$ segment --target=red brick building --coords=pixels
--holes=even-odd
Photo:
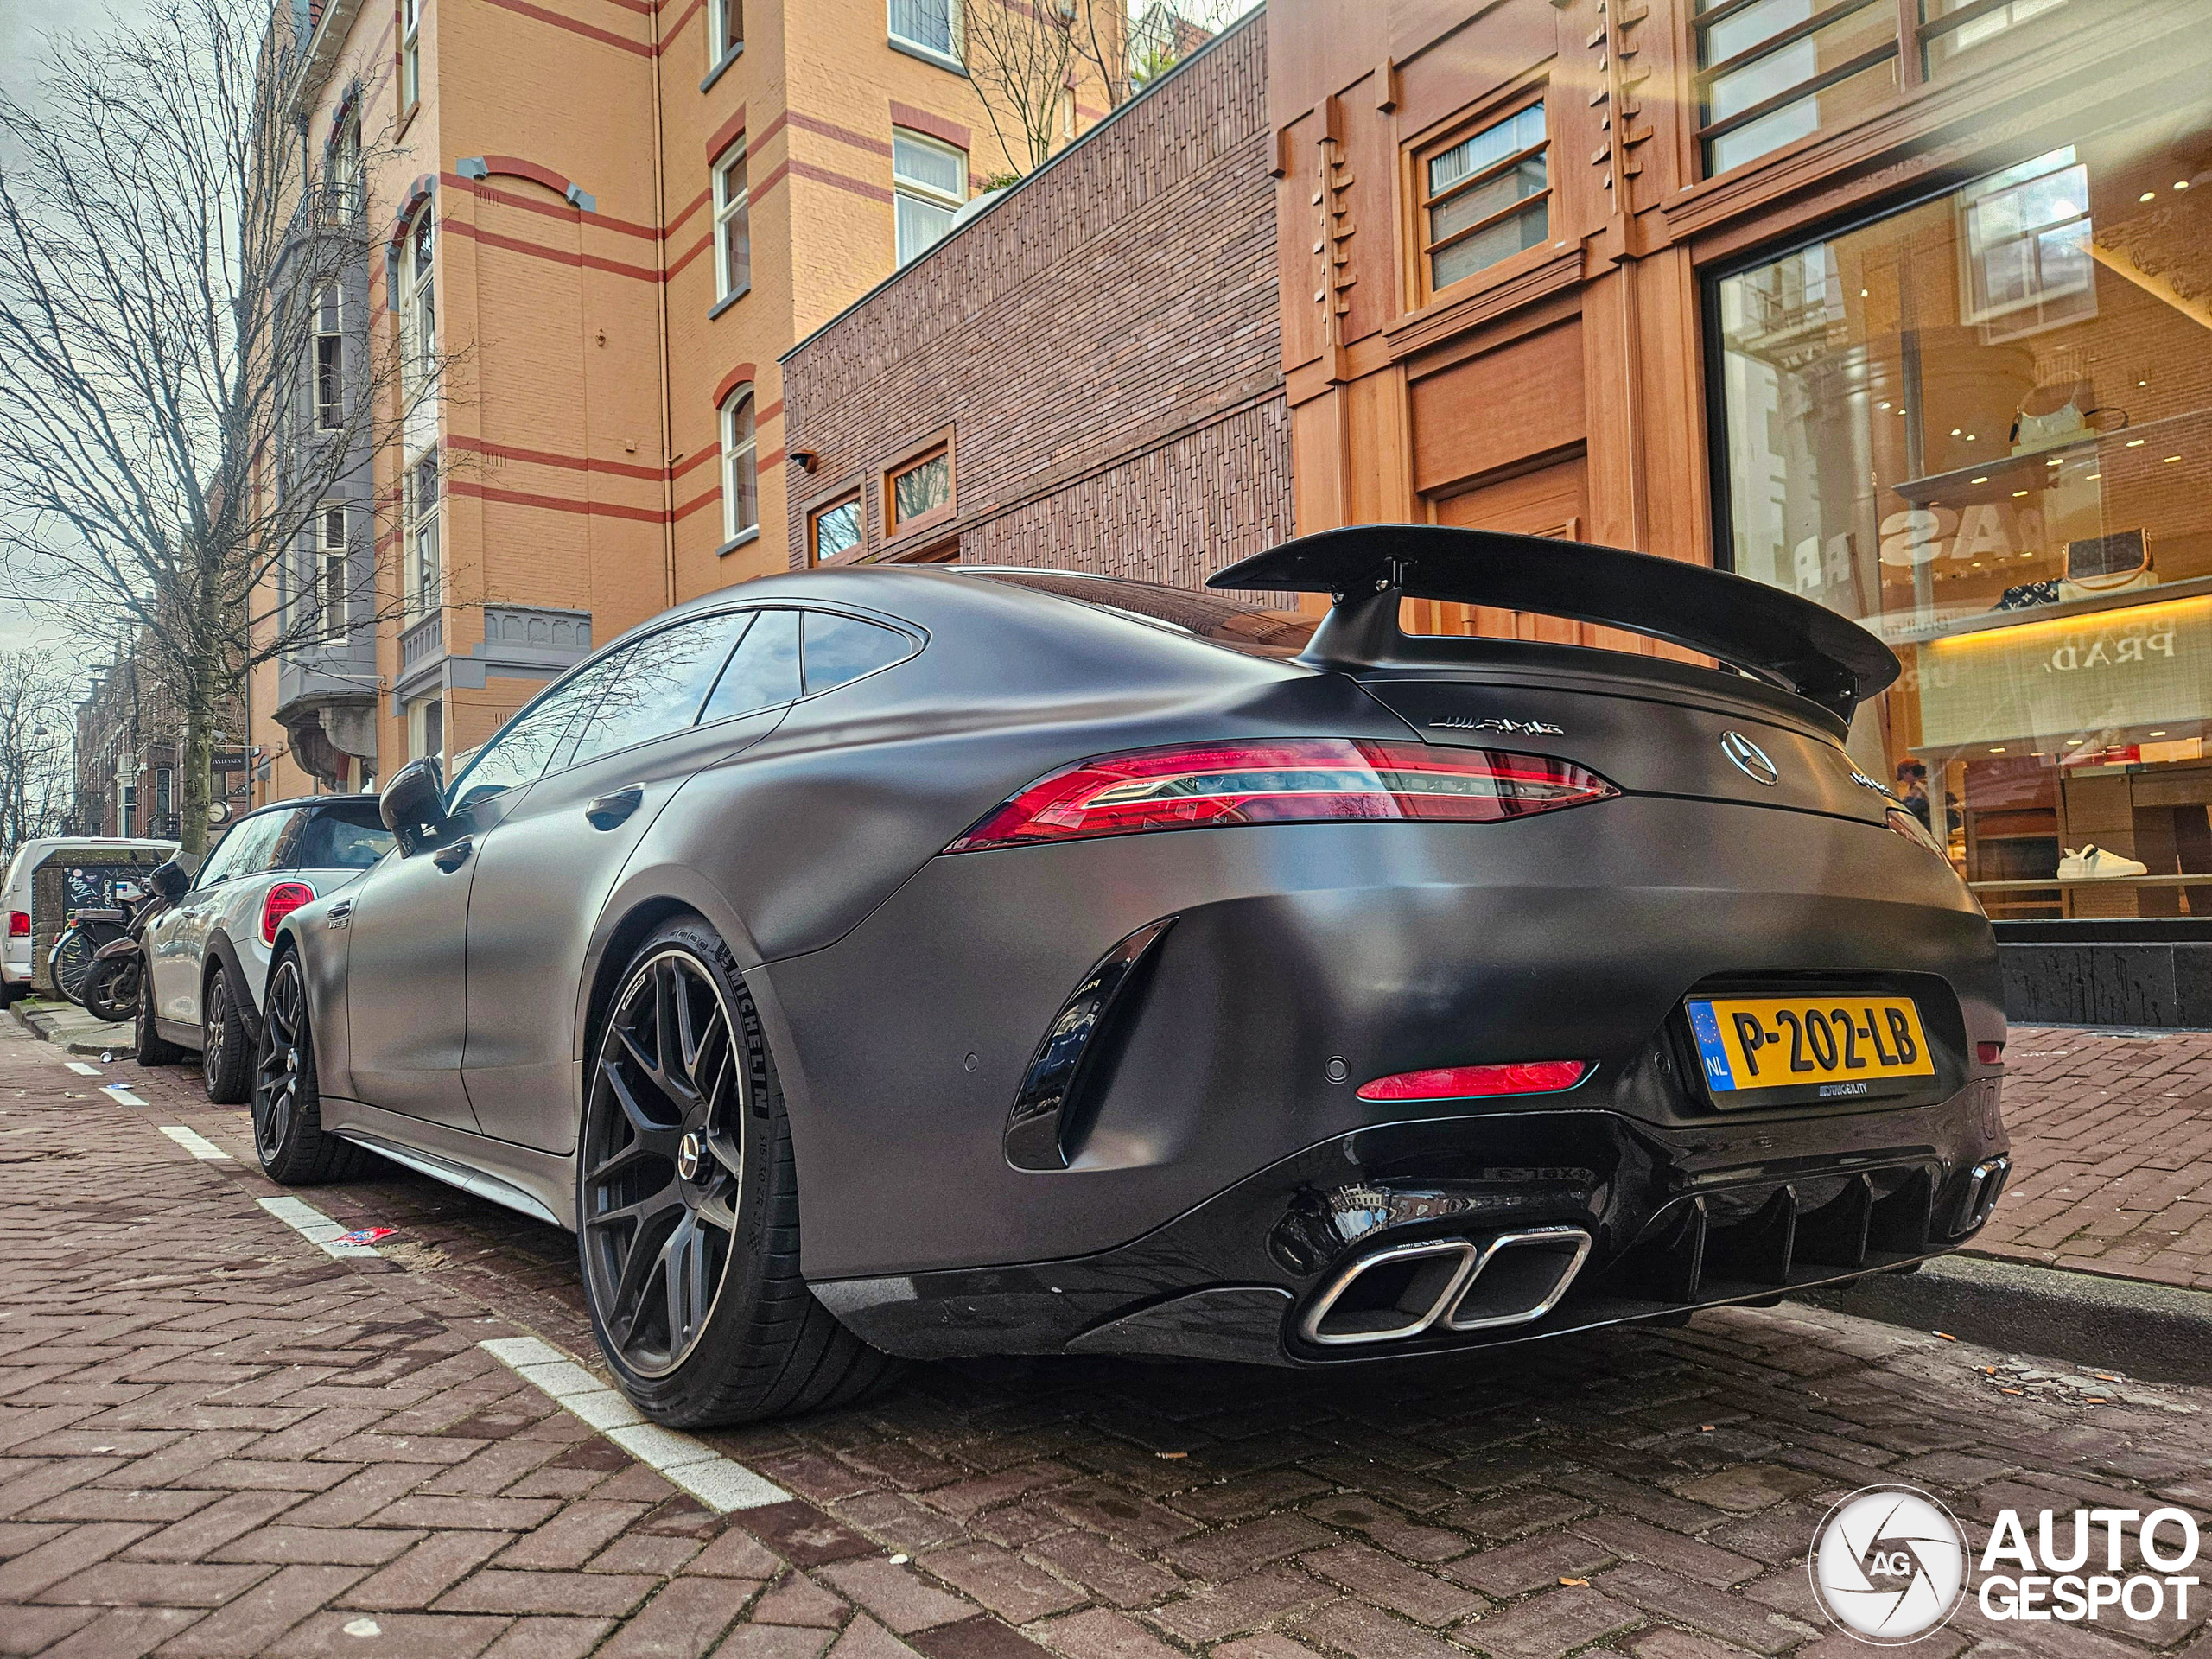
[[[1289,434],[1281,377],[1273,149],[1268,118],[1266,21],[1251,15],[1013,188],[988,200],[944,241],[798,344],[784,359],[786,448],[800,467],[788,478],[791,563],[953,560],[1100,570],[1195,588],[1213,570],[1292,534]]]

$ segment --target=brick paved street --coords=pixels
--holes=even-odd
[[[1978,1253],[2212,1290],[2212,1033],[2173,1031],[2120,1034],[2070,1028],[2015,1026],[2007,1042],[2005,1109],[2018,1171],[1996,1215],[1975,1243]]]
[[[396,1227],[379,1255],[334,1259],[263,1208],[243,1112],[207,1108],[193,1074],[115,1065],[90,1077],[0,1020],[0,1652],[126,1659],[140,1654],[742,1656],[744,1659],[992,1659],[1217,1655],[1222,1659],[1535,1659],[1580,1650],[1642,1659],[1860,1653],[1811,1606],[1803,1557],[1815,1521],[1835,1497],[1875,1479],[1907,1480],[1939,1494],[1976,1533],[1999,1508],[2211,1506],[2212,1395],[2029,1368],[1970,1345],[1795,1307],[1702,1314],[1688,1328],[1554,1342],[1439,1364],[1319,1376],[1217,1366],[1009,1361],[918,1367],[898,1392],[867,1408],[709,1438],[795,1497],[722,1516],[683,1495],[477,1345],[530,1333],[593,1363],[567,1236],[410,1175],[302,1194],[346,1227]],[[2205,1039],[2139,1043],[2023,1029],[2013,1039],[2022,1147],[2067,1151],[2094,1179],[2163,1155],[2129,1128],[2136,1101],[2187,1100],[2212,1069]],[[1971,1605],[1915,1656],[2212,1654],[2196,1599],[2186,1622],[1991,1625]],[[2139,1249],[2143,1224],[2112,1230],[2050,1182],[2059,1163],[2023,1175],[2022,1208],[2062,1201],[2014,1236],[2024,1250],[2058,1226]],[[162,1128],[190,1128],[240,1161],[200,1160]],[[113,1081],[149,1103],[130,1107],[97,1091]]]

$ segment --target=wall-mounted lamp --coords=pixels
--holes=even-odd
[[[791,458],[798,464],[802,470],[809,474],[815,472],[818,465],[819,458],[817,452],[802,448],[795,448],[789,452]]]

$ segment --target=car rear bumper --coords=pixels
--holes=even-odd
[[[1381,1127],[1327,1140],[1252,1175],[1135,1243],[1077,1260],[816,1282],[817,1295],[861,1338],[888,1351],[919,1358],[1007,1352],[1140,1354],[1312,1366],[1461,1350],[1629,1322],[1677,1320],[1694,1307],[1770,1300],[1786,1292],[1904,1267],[1957,1247],[1984,1224],[2007,1170],[1997,1077],[1984,1077],[1930,1105],[1797,1121],[1662,1129],[1608,1110],[1507,1111]],[[1588,1247],[1555,1299],[1505,1289],[1487,1306],[1473,1298],[1493,1264],[1456,1293],[1473,1329],[1452,1329],[1444,1308],[1422,1319],[1432,1297],[1446,1294],[1437,1268],[1425,1287],[1398,1264],[1445,1262],[1503,1237],[1555,1243],[1577,1234]],[[1313,1316],[1365,1263],[1387,1277],[1373,1302],[1406,1281],[1403,1312]]]
[[[1626,1146],[1777,1141],[1815,1160],[1855,1145],[1949,1147],[1925,1115],[1958,1109],[1994,1071],[1976,1052],[2005,1035],[1995,950],[1986,920],[1950,872],[1923,849],[1875,824],[1716,803],[1634,796],[1517,823],[1486,825],[1321,824],[1198,830],[938,857],[835,945],[749,970],[789,1104],[799,1181],[804,1272],[814,1283],[1112,1256],[1297,1156],[1431,1120],[1616,1122]],[[1925,1019],[1937,1073],[1887,1097],[1723,1110],[1702,1093],[1681,1011],[1692,989],[1787,986],[1911,995]],[[1174,918],[1075,1090],[1062,1170],[1014,1166],[1007,1132],[1042,1041],[1075,989],[1115,945],[1164,918]],[[1572,1094],[1478,1103],[1363,1100],[1365,1081],[1417,1069],[1542,1059],[1583,1060],[1595,1068]]]

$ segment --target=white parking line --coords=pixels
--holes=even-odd
[[[149,1103],[137,1096],[131,1090],[121,1084],[104,1084],[101,1090],[120,1103],[130,1106],[144,1106]]]
[[[790,1494],[736,1461],[725,1457],[693,1437],[647,1422],[623,1395],[598,1380],[571,1357],[536,1338],[485,1339],[480,1345],[605,1437],[709,1507],[721,1511],[756,1508],[788,1500]]]
[[[179,1126],[162,1126],[160,1131],[189,1153],[194,1158],[206,1161],[235,1161],[228,1154],[188,1127]]]
[[[348,1230],[313,1206],[288,1194],[256,1199],[258,1205],[334,1257],[377,1256],[381,1253],[370,1246],[346,1242]]]
[[[79,1075],[87,1076],[97,1076],[101,1075],[99,1068],[80,1060],[71,1060],[65,1063],[67,1069]]]

